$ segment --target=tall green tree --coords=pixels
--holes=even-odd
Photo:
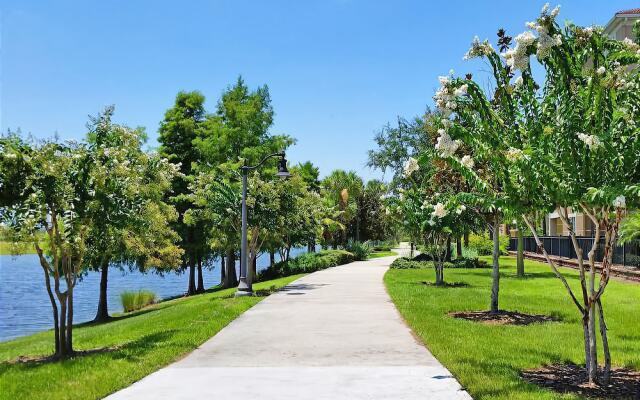
[[[193,206],[188,185],[194,181],[195,168],[200,160],[200,153],[194,143],[205,122],[205,110],[204,106],[205,98],[200,92],[194,91],[190,92],[179,92],[176,96],[174,105],[166,111],[163,121],[160,123],[158,140],[160,144],[159,153],[173,163],[179,165],[180,175],[175,178],[172,184],[172,191],[169,197],[168,201],[175,206],[179,216],[174,224],[174,229],[180,236],[180,245],[185,251],[182,263],[182,269],[188,269],[188,285],[187,294],[192,295],[205,289],[196,285],[196,266],[201,264],[200,260],[207,254],[206,238],[203,234],[203,229],[197,225],[190,225],[184,222],[185,213]],[[202,281],[202,271],[199,269],[200,275],[198,281]]]
[[[242,165],[255,165],[268,155],[284,150],[295,141],[287,135],[274,135],[270,133],[274,113],[267,85],[250,90],[241,77],[234,84],[227,88],[218,102],[215,112],[206,116],[193,143],[198,150],[200,159],[197,168],[200,182],[216,182],[217,189],[222,190],[219,204],[232,200],[231,192],[240,193],[240,177],[239,170]],[[201,230],[209,236],[209,244],[218,252],[226,252],[225,266],[223,283],[225,287],[236,286],[236,258],[240,242],[235,220],[213,225],[207,218],[214,215],[217,221],[223,213],[219,210],[214,213],[202,213],[207,228]],[[260,181],[269,182],[275,176],[275,162],[269,160],[259,171]],[[233,212],[227,213],[231,219],[240,209],[239,197],[236,203],[228,203],[225,209],[229,208]]]

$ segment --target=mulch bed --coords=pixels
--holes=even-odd
[[[586,371],[584,367],[573,364],[556,364],[540,368],[523,371],[520,376],[528,382],[553,390],[560,393],[571,393],[590,398],[605,399],[640,399],[640,371],[622,368],[616,368],[611,370],[611,381],[609,385],[588,386],[587,381]]]
[[[554,317],[546,315],[535,315],[520,313],[516,311],[500,311],[495,313],[488,311],[465,311],[461,312],[452,312],[447,315],[456,318],[493,325],[527,325],[535,323],[554,322],[559,320]]]

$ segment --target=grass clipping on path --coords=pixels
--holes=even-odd
[[[129,385],[156,370],[178,359],[204,342],[245,311],[260,301],[262,297],[233,297],[234,289],[207,292],[201,295],[161,302],[134,313],[116,316],[112,322],[101,324],[83,324],[74,328],[74,346],[81,355],[65,361],[48,362],[46,357],[53,352],[53,331],[48,331],[6,342],[0,342],[0,399],[99,399]],[[254,284],[254,289],[260,293],[266,293],[282,287],[303,275],[294,275],[288,277]]]
[[[528,314],[553,316],[557,322],[522,325],[493,325],[452,318],[448,313],[472,310],[489,310],[491,283],[491,270],[475,269],[445,269],[445,281],[468,283],[468,287],[450,287],[445,290],[421,283],[434,281],[433,269],[389,269],[384,278],[387,289],[395,305],[409,325],[439,361],[443,363],[469,392],[474,399],[581,399],[579,394],[562,394],[526,381],[521,376],[522,372],[556,364],[584,364],[584,348],[580,316],[561,284],[546,264],[527,260],[525,265],[527,276],[524,280],[516,278],[515,257],[501,257],[500,308]],[[638,303],[640,296],[640,284],[611,280],[603,299],[609,332],[609,338],[614,366],[640,370],[640,343]],[[578,271],[563,269],[572,287],[579,289]]]

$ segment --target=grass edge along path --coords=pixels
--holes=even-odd
[[[398,255],[398,253],[394,251],[375,251],[371,253],[370,253],[367,259],[381,258],[384,257],[394,256]]]
[[[92,354],[83,355],[61,362],[14,362],[19,357],[37,357],[51,354],[53,345],[52,330],[0,343],[0,399],[38,398],[57,399],[98,399],[125,387],[182,357],[213,336],[242,313],[261,301],[265,297],[232,297],[236,289],[213,290],[200,295],[161,302],[138,311],[117,316],[114,321],[102,324],[80,324],[74,330],[74,345],[76,351],[99,350]],[[278,289],[305,275],[299,274],[254,284],[254,289],[258,292]]]
[[[558,280],[546,264],[527,260],[525,266],[527,277],[523,279],[515,278],[515,257],[501,257],[500,309],[555,316],[561,321],[525,326],[507,326],[491,325],[456,319],[447,315],[451,311],[488,310],[491,284],[490,269],[445,269],[445,280],[449,282],[464,282],[470,286],[441,288],[423,284],[434,280],[433,268],[408,270],[389,269],[384,278],[385,286],[395,305],[406,322],[432,353],[459,381],[474,399],[579,399],[577,395],[556,393],[525,382],[520,377],[520,371],[548,364],[571,362],[584,365],[582,332],[578,312]],[[638,305],[640,298],[640,285],[612,279],[603,298],[609,333],[613,365],[640,370],[640,343]],[[578,287],[577,270],[563,269],[571,285]]]

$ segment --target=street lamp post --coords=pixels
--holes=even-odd
[[[247,180],[249,171],[256,169],[266,162],[269,159],[273,157],[279,157],[278,166],[278,171],[276,175],[283,179],[288,178],[290,174],[287,168],[287,164],[286,157],[284,152],[280,152],[271,154],[262,159],[256,166],[249,166],[245,165],[241,167],[242,183],[241,241],[240,274],[238,287],[235,296],[249,296],[253,294],[252,287],[252,279],[247,279],[248,273],[248,254],[247,223],[247,207],[246,203],[247,191]]]

